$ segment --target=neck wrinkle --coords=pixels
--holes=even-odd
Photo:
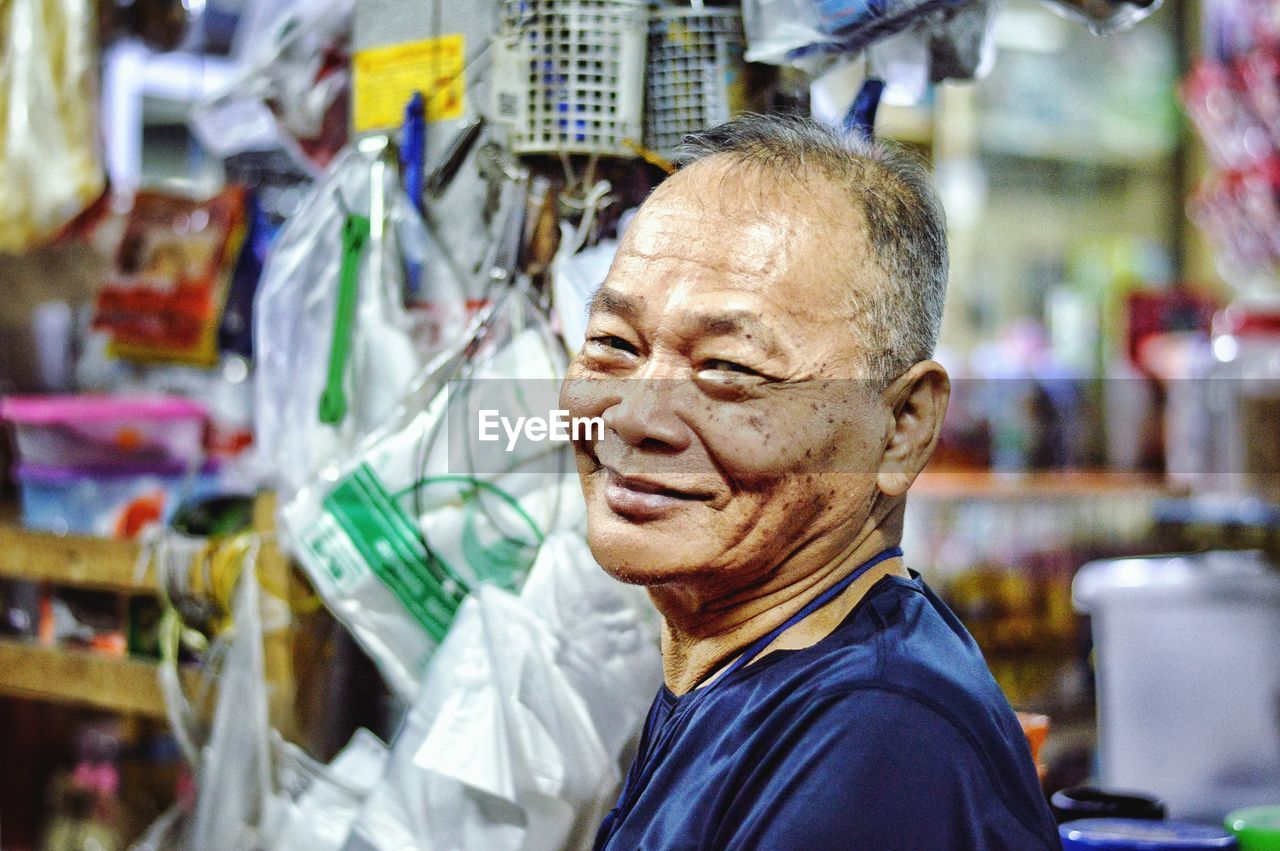
[[[898,500],[880,516],[874,509],[863,530],[844,550],[815,569],[804,573],[790,583],[762,594],[721,606],[714,601],[703,601],[703,605],[687,606],[698,598],[689,594],[669,597],[651,592],[651,598],[663,616],[662,655],[665,684],[674,694],[681,695],[705,683],[709,674],[721,668],[760,638],[775,629],[857,567],[884,550],[899,544],[901,539],[901,518],[906,502]],[[892,570],[892,559],[884,569]],[[713,615],[706,614],[714,603]]]

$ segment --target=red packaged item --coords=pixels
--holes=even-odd
[[[1269,132],[1272,145],[1280,149],[1280,53],[1266,49],[1257,49],[1243,56],[1237,62],[1238,73],[1243,82],[1249,105],[1258,119]]]
[[[1188,113],[1217,164],[1225,168],[1243,169],[1272,155],[1274,148],[1270,135],[1252,109],[1246,84],[1234,69],[1214,63],[1200,63],[1188,75],[1181,88],[1181,98]]]
[[[1239,199],[1244,215],[1249,221],[1255,234],[1262,240],[1267,261],[1273,263],[1280,259],[1280,159],[1271,158],[1246,171],[1242,176]]]
[[[173,362],[212,367],[217,361],[217,333],[229,280],[244,240],[247,192],[234,186],[204,201],[156,192],[139,192],[129,213],[112,272],[98,294],[94,327],[111,335],[111,355],[130,360]]]

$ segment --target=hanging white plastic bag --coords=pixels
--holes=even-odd
[[[20,253],[51,238],[103,192],[105,181],[100,152],[96,110],[98,67],[97,35],[93,5],[82,0],[8,0],[0,6],[0,200],[0,252]]]
[[[594,246],[584,248],[600,205],[612,188],[608,181],[599,181],[586,196],[585,212],[577,226],[563,221],[559,224],[560,242],[551,267],[552,300],[562,337],[570,353],[576,355],[584,341],[590,300],[606,277],[617,251],[618,240],[602,240]],[[626,214],[618,226],[618,239],[622,238]]]
[[[431,353],[420,349],[403,305],[404,262],[421,264],[429,237],[416,210],[397,186],[393,169],[380,167],[379,153],[350,150],[342,156],[285,227],[267,258],[254,310],[255,372],[255,434],[257,446],[282,501],[289,499],[325,463],[346,453],[390,415]],[[455,335],[442,338],[445,345],[453,343],[465,328],[465,300],[455,281],[428,281],[428,286],[447,289],[435,294],[442,311],[453,313],[441,324]],[[349,327],[335,323],[342,301],[344,256],[354,253],[356,274]],[[336,391],[347,404],[335,423],[321,421],[321,399]],[[346,352],[344,362],[335,364],[333,356],[339,346]],[[352,229],[363,223],[368,231],[352,234]]]
[[[232,609],[234,629],[218,675],[218,688],[209,741],[200,749],[200,761],[196,771],[197,797],[183,847],[195,851],[219,851],[230,848],[251,848],[263,846],[262,829],[271,822],[279,802],[272,774],[269,723],[262,638],[263,630],[259,588],[255,572],[256,545],[245,560]]]
[[[458,429],[468,429],[478,395],[511,415],[548,416],[548,391],[557,388],[568,362],[563,346],[550,330],[546,318],[521,289],[505,295],[465,346],[441,358],[429,368],[391,422],[348,459],[325,470],[286,507],[283,517],[299,560],[329,606],[373,658],[392,688],[408,701],[416,693],[431,650],[443,638],[468,591],[485,582],[518,589],[546,534],[578,525],[584,511],[570,449],[565,443],[544,443],[513,454],[503,467],[472,464],[459,448],[473,446]]]
[[[660,679],[656,618],[642,590],[612,581],[596,564],[580,535],[562,532],[548,537],[520,597],[490,586],[482,589],[461,608],[453,629],[434,657],[425,681],[393,748],[387,775],[371,795],[353,830],[348,850],[504,851],[588,847],[597,825],[612,802],[620,777],[618,762],[625,746],[634,739]]]

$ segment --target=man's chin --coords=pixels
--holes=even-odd
[[[604,517],[589,515],[587,541],[596,560],[607,573],[621,582],[646,586],[675,581],[684,576],[694,576],[706,559],[704,541],[697,534],[684,529],[669,528],[674,524],[659,522],[635,523],[610,513]]]

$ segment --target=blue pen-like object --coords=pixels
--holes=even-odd
[[[400,149],[400,162],[402,178],[405,190],[415,207],[420,213],[424,212],[424,195],[426,132],[426,105],[422,92],[415,92],[406,106]],[[422,268],[417,263],[409,262],[406,269],[406,303],[419,300]]]
[[[423,206],[424,167],[426,125],[425,114],[425,100],[421,92],[415,92],[406,106],[400,148],[400,163],[406,192],[421,213]]]

